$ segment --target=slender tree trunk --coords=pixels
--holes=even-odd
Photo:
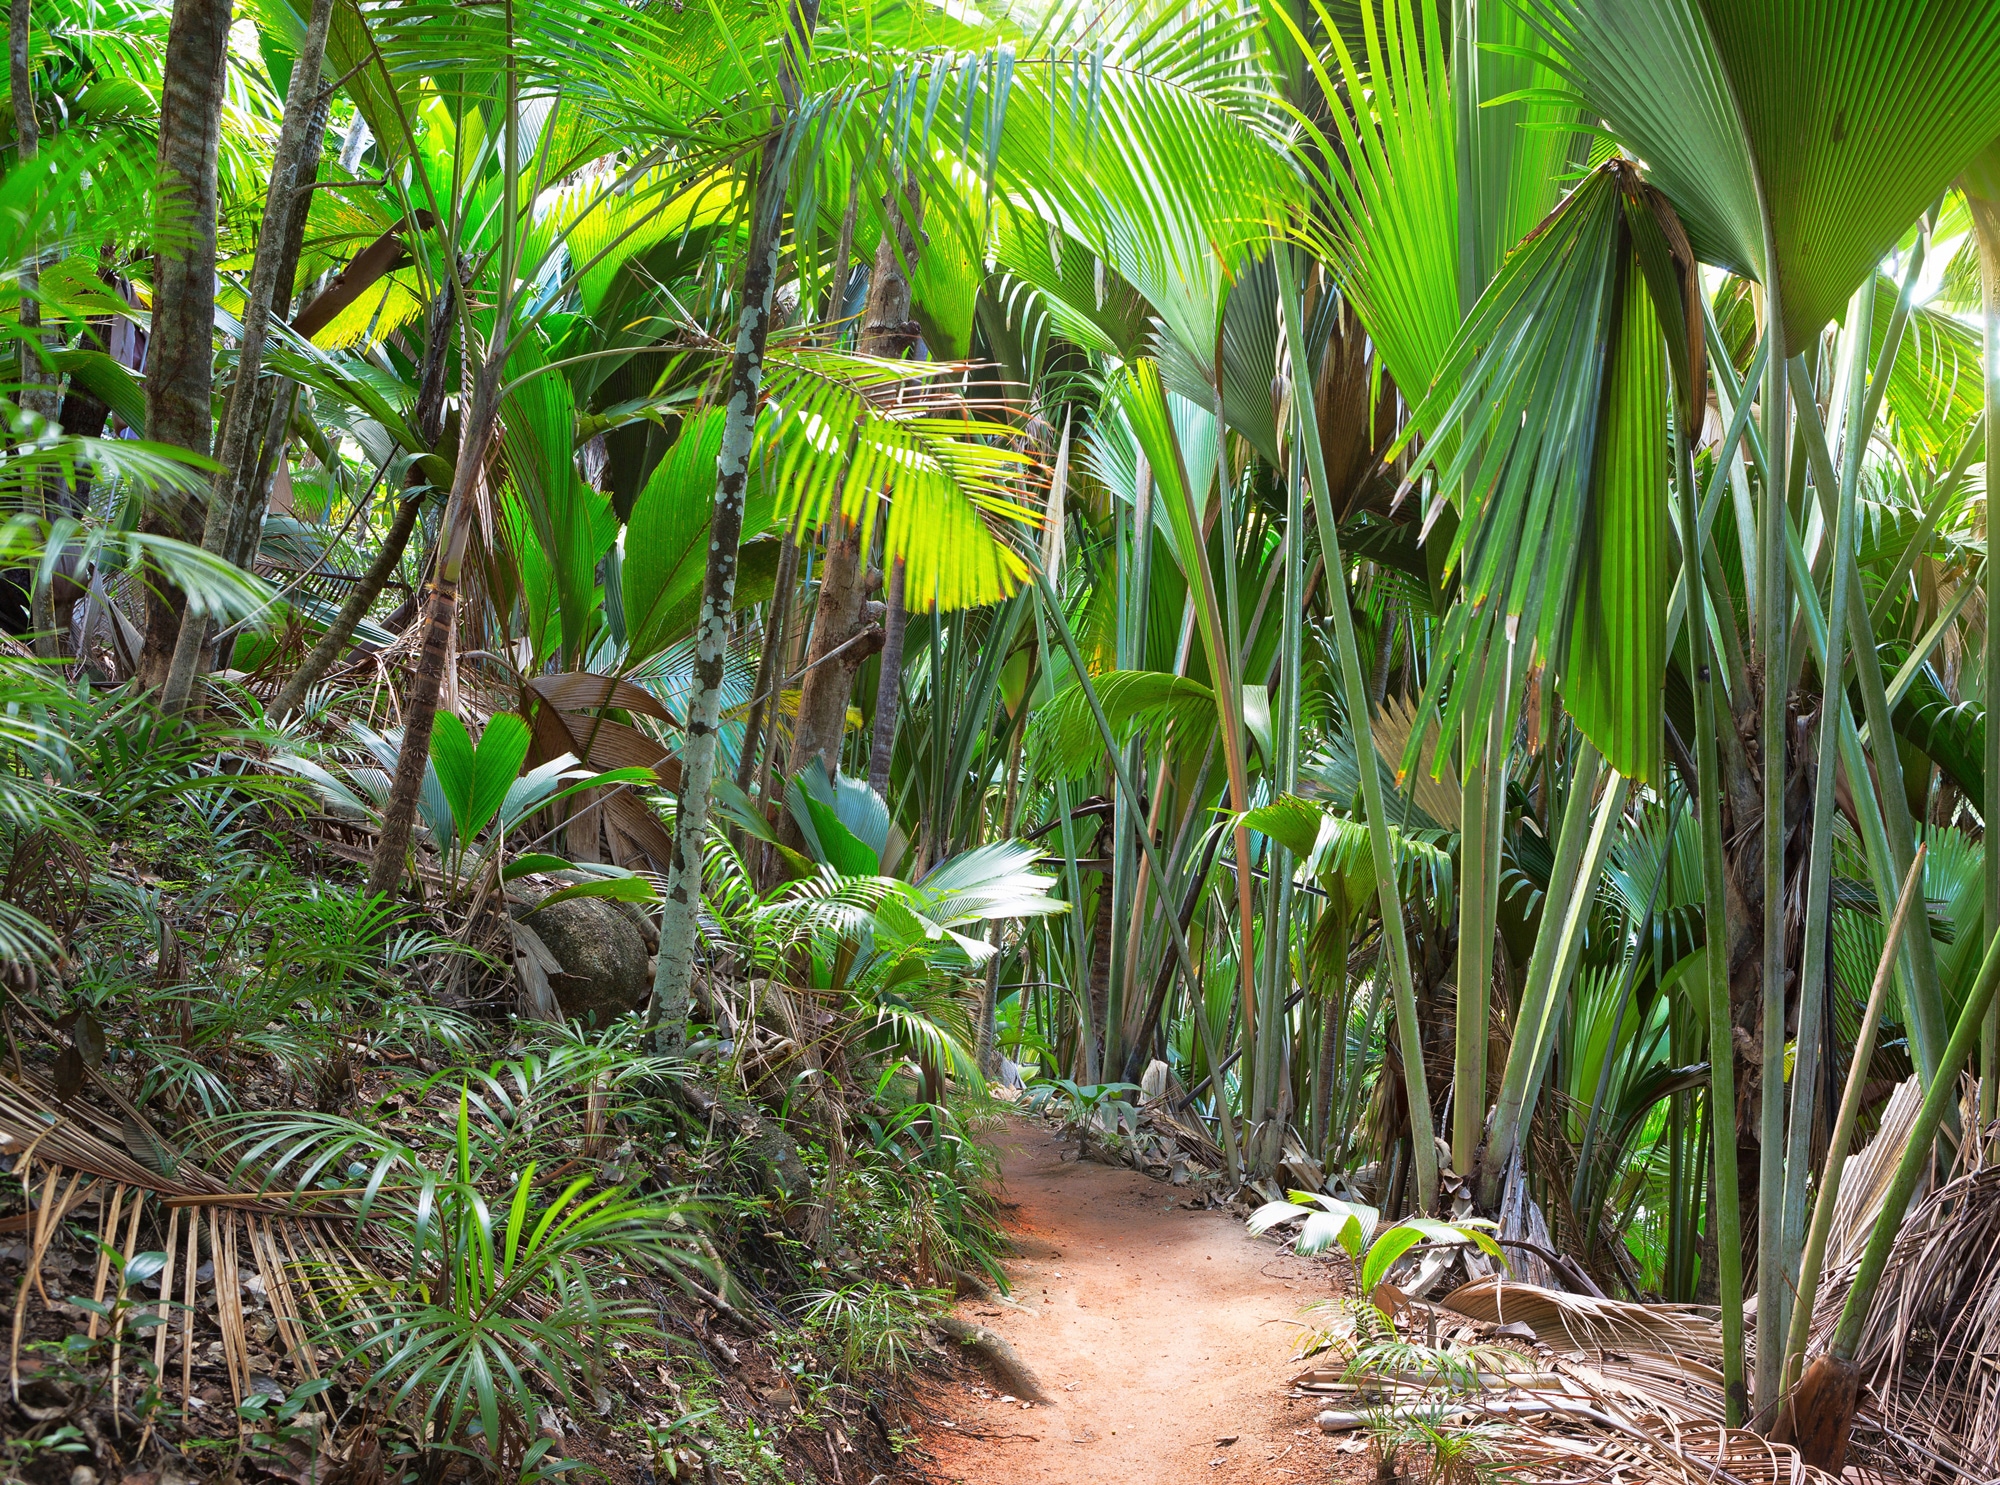
[[[905,599],[905,563],[896,559],[891,569],[888,585],[883,647],[880,659],[880,678],[877,688],[868,774],[869,786],[886,800],[901,696],[901,674],[907,618]]]
[[[827,528],[812,634],[799,702],[788,773],[796,774],[817,758],[830,777],[837,776],[855,667],[870,649],[865,641],[842,651],[840,647],[862,635],[868,582],[863,567],[859,524],[837,515]],[[780,816],[780,834],[787,834],[787,816]]]
[[[421,792],[457,607],[459,578],[470,530],[475,482],[483,477],[483,466],[496,421],[504,359],[496,353],[477,375],[465,420],[451,495],[439,544],[439,559],[428,597],[424,634],[411,693],[404,711],[403,738],[378,845],[364,892],[385,897],[396,890],[408,856],[418,797]]]
[[[647,1013],[647,1026],[660,1028],[665,1047],[683,1046],[690,1008],[709,806],[720,714],[725,650],[736,582],[744,502],[781,241],[786,194],[795,145],[788,122],[774,119],[774,136],[764,147],[752,208],[751,235],[737,307],[737,324],[697,638],[695,686],[681,758],[682,780],[652,994]],[[793,46],[809,53],[819,0],[800,0],[793,12]],[[784,80],[788,103],[796,107],[796,83],[788,62]]]
[[[42,367],[35,351],[42,340],[39,296],[39,270],[33,257],[19,275],[19,321],[23,336],[20,371],[22,410],[35,418],[53,422],[58,411],[56,381]],[[38,152],[38,123],[35,112],[30,64],[31,36],[31,0],[11,0],[9,61],[15,125],[17,166],[33,161]],[[54,601],[54,582],[37,582],[29,575],[31,628],[35,652],[43,658],[55,658],[60,652]],[[32,475],[26,492],[29,508],[46,517],[48,486],[43,476]]]
[[[267,715],[279,721],[297,711],[305,697],[352,641],[353,634],[399,565],[417,521],[428,484],[414,463],[406,478],[404,494],[391,527],[369,568],[347,597],[335,619],[284,686]],[[441,437],[447,361],[455,318],[453,297],[448,290],[441,292],[434,308],[424,359],[419,371],[419,389],[412,430],[430,447]]]
[[[202,543],[208,552],[227,558],[246,519],[245,504],[262,496],[253,476],[264,455],[255,435],[270,419],[273,391],[262,383],[262,363],[274,308],[288,310],[309,195],[300,189],[316,167],[324,132],[327,102],[320,95],[319,80],[333,0],[313,0],[303,44],[293,69],[252,272],[235,377],[227,402],[218,459],[221,466],[211,486]],[[185,708],[207,647],[212,620],[204,614],[185,617],[180,627],[159,702],[163,710],[176,713]]]
[[[787,676],[780,668],[784,663],[784,654],[798,564],[797,532],[794,527],[783,539],[769,615],[740,756],[734,782],[739,790],[747,792],[754,777],[761,752],[766,716],[777,712],[776,700]]]
[[[145,384],[148,438],[206,457],[211,451],[211,406],[217,215],[217,165],[231,13],[230,0],[176,0],[168,34],[159,127],[160,185],[155,203],[155,241],[171,245],[156,254]],[[165,683],[186,598],[154,569],[147,572],[147,631],[138,667],[141,684],[154,689]],[[189,540],[194,532],[194,511],[185,497],[169,494],[148,508],[141,526],[150,532]]]
[[[841,515],[830,523],[808,667],[802,687],[790,769],[797,774],[814,756],[820,758],[830,777],[838,773],[846,716],[857,667],[866,659],[871,647],[864,643],[840,649],[861,635],[869,615],[865,606],[873,583],[864,571],[859,525]],[[910,316],[910,280],[918,256],[921,200],[912,182],[901,205],[893,192],[885,203],[894,235],[885,234],[876,251],[858,345],[863,353],[890,359],[902,355],[916,339]]]

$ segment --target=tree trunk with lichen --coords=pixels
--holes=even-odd
[[[697,624],[694,687],[681,757],[682,777],[647,1024],[670,1050],[683,1046],[692,995],[710,792],[715,767],[726,644],[734,600],[744,504],[778,269],[783,215],[795,140],[781,126],[763,150],[751,212],[751,235],[737,307],[737,325],[717,474],[701,609]],[[794,11],[795,45],[809,50],[818,12],[818,0],[804,0]]]
[[[154,238],[163,245],[156,254],[145,380],[148,439],[207,457],[212,449],[211,400],[217,241],[217,171],[231,16],[230,0],[176,0],[169,28],[159,120],[159,187],[155,209]],[[139,662],[139,680],[149,689],[158,689],[166,679],[186,598],[155,569],[147,572],[145,640]],[[190,541],[198,535],[197,510],[186,497],[171,493],[148,503],[141,529]]]

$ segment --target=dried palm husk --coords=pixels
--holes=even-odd
[[[1913,1076],[1896,1087],[1882,1110],[1876,1133],[1869,1143],[1845,1159],[1828,1242],[1825,1267],[1828,1274],[1844,1270],[1857,1261],[1865,1247],[1900,1156],[1916,1120],[1924,1096],[1919,1079]]]
[[[1942,1185],[1913,1207],[1898,1235],[1870,1309],[1855,1359],[1873,1403],[1857,1416],[1857,1439],[1914,1478],[1991,1479],[2000,1475],[2000,1375],[1991,1358],[2000,1354],[2000,1166],[1988,1166]],[[1808,1356],[1822,1355],[1833,1334],[1857,1267],[1858,1245],[1847,1245],[1856,1257],[1826,1275],[1815,1307]]]

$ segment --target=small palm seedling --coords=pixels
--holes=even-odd
[[[870,1280],[805,1294],[804,1327],[830,1354],[836,1373],[850,1381],[869,1375],[900,1376],[911,1368],[914,1344],[925,1326],[941,1311],[947,1297],[942,1290],[914,1290]]]
[[[415,1186],[382,1193],[369,1219],[394,1236],[384,1247],[407,1256],[398,1276],[358,1276],[342,1281],[343,1310],[329,1332],[348,1346],[347,1360],[370,1368],[365,1387],[378,1393],[390,1414],[402,1415],[433,1452],[469,1453],[516,1477],[536,1469],[548,1442],[534,1440],[533,1418],[550,1394],[572,1407],[595,1391],[609,1341],[656,1325],[655,1307],[631,1282],[645,1272],[685,1281],[705,1269],[698,1238],[679,1203],[637,1198],[620,1189],[590,1190],[594,1177],[581,1175],[558,1190],[541,1189],[531,1163],[508,1185],[502,1202],[489,1204],[475,1159],[468,1099],[461,1097],[453,1172],[448,1179],[426,1171]]]

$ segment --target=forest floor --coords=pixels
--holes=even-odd
[[[1374,1474],[1356,1435],[1324,1437],[1313,1421],[1322,1400],[1286,1397],[1301,1311],[1334,1293],[1334,1270],[1249,1237],[1239,1214],[1224,1210],[1189,1210],[1186,1191],[1132,1171],[1077,1159],[1075,1144],[1038,1121],[1011,1116],[984,1138],[1001,1160],[1006,1221],[1018,1255],[1009,1265],[1013,1302],[965,1300],[957,1313],[1006,1337],[1052,1401],[1026,1409],[976,1387],[946,1391],[933,1401],[924,1435],[935,1478],[957,1485],[1130,1485],[1182,1485],[1186,1482],[1362,1480]]]

